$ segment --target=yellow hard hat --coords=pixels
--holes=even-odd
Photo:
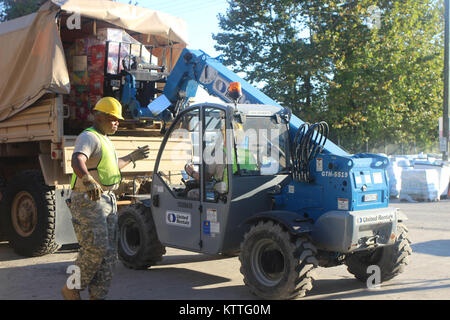
[[[102,112],[113,116],[121,120],[125,120],[122,116],[122,106],[118,100],[112,97],[102,97],[96,104],[94,108],[94,110]]]

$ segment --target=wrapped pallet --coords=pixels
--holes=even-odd
[[[450,167],[447,165],[442,165],[444,164],[439,165],[433,164],[419,163],[415,163],[414,165],[414,169],[427,169],[434,170],[437,172],[438,178],[438,192],[440,197],[447,197],[449,189],[450,175]]]
[[[391,198],[399,198],[402,185],[401,174],[402,176],[403,167],[398,166],[397,162],[392,160],[387,168],[388,177],[389,181],[390,195]]]
[[[439,187],[439,174],[437,170],[433,169],[425,169],[403,168],[401,178],[402,183],[400,193],[400,200],[411,201],[436,201],[440,200]]]

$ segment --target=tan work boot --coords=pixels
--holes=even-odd
[[[66,284],[62,289],[61,292],[65,300],[81,300],[81,298],[79,290],[73,289],[69,289]]]

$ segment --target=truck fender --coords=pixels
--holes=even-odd
[[[280,210],[273,210],[259,213],[245,220],[242,224],[254,224],[260,221],[265,221],[270,220],[280,224],[290,233],[295,236],[301,234],[310,233],[313,229],[312,220],[304,217],[296,212]]]

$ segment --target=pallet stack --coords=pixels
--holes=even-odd
[[[97,36],[92,35],[84,38],[78,39],[65,51],[71,86],[71,91],[69,95],[64,97],[64,103],[69,106],[70,116],[70,120],[76,122],[92,121],[92,110],[97,102],[103,95],[103,86],[105,73],[106,46],[109,42],[106,72],[110,74],[119,74],[123,68],[122,61],[126,56],[133,55],[142,55],[144,61],[150,61],[150,54],[145,47],[141,48],[140,43],[121,29],[107,28],[97,30]],[[155,56],[151,60],[156,61]]]

